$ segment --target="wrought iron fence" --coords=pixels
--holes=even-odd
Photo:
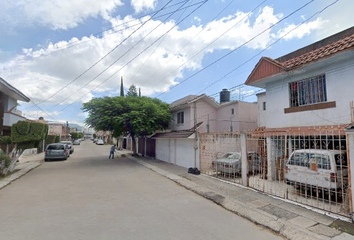
[[[343,129],[338,128],[324,129],[296,129],[290,128],[277,131],[267,131],[259,130],[246,133],[244,145],[240,133],[209,133],[201,134],[200,140],[201,148],[201,169],[202,173],[244,185],[272,195],[341,215],[348,216],[349,210],[349,188],[348,179],[350,174],[348,165],[350,161],[346,146],[347,139]],[[247,157],[242,160],[242,153],[246,153]],[[242,171],[242,163],[247,164]]]

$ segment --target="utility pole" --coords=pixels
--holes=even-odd
[[[67,131],[66,140],[69,140],[69,126],[68,121],[66,121],[66,125]]]

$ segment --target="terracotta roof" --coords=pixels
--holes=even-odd
[[[176,131],[166,132],[156,133],[150,138],[161,138],[170,139],[183,138],[187,138],[189,137],[195,133],[194,128],[190,128],[192,129]],[[201,122],[196,125],[196,129],[197,129],[204,123],[202,122]]]
[[[354,46],[354,27],[344,31],[317,42],[276,59],[272,59],[268,57],[262,57],[253,70],[246,81],[246,85],[252,85],[252,83],[260,81],[265,78],[267,78],[284,71],[290,71],[310,63],[329,57],[341,52],[348,50],[353,50]],[[270,63],[274,67],[268,66],[264,66],[264,62],[265,60]]]
[[[322,58],[327,57],[342,51],[352,48],[354,45],[354,34],[352,35],[347,37],[340,40],[319,48],[309,52],[303,54],[299,56],[286,61],[282,63],[281,64],[287,69],[292,69],[308,63],[313,62]]]

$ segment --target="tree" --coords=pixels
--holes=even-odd
[[[128,96],[126,97],[113,97],[95,98],[88,102],[83,104],[82,110],[88,113],[88,117],[84,120],[86,124],[98,130],[111,131],[116,138],[122,135],[126,136],[129,134],[132,139],[133,154],[136,155],[136,138],[153,134],[157,130],[162,130],[167,128],[172,118],[170,111],[169,105],[158,99],[154,99],[147,97],[134,97]]]
[[[127,91],[127,96],[135,97],[138,96],[137,90],[135,85],[134,84],[130,86],[128,92]]]
[[[123,77],[121,77],[121,81],[120,92],[120,96],[123,97],[124,97],[124,93],[123,82]]]

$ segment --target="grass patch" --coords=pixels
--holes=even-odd
[[[15,169],[14,171],[10,172],[5,175],[0,175],[0,181],[14,173],[17,173],[15,172],[19,171],[19,169]]]
[[[345,232],[349,234],[354,235],[354,224],[352,223],[339,220],[336,220],[329,226],[343,232]]]

